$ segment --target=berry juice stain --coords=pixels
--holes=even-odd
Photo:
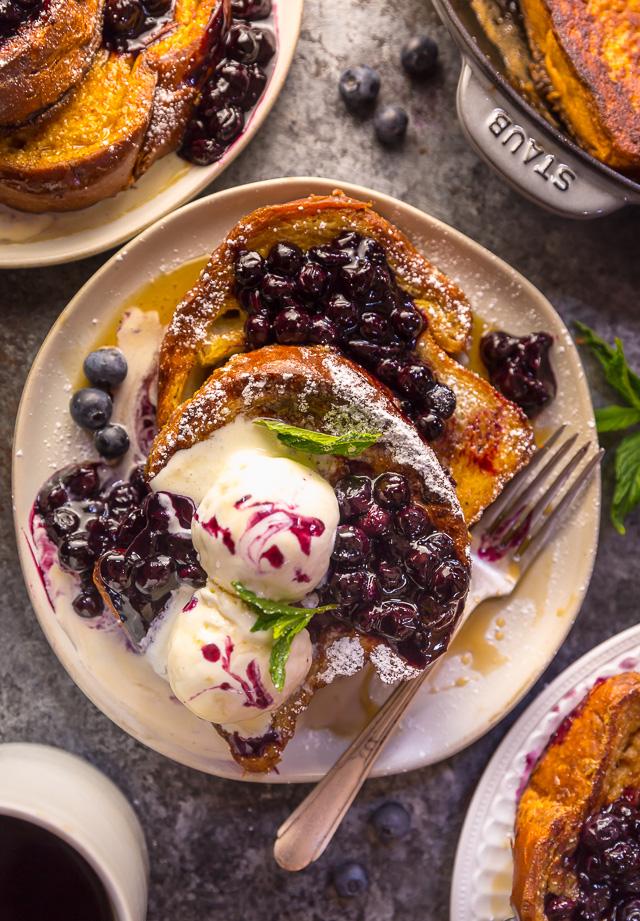
[[[56,835],[27,821],[9,816],[0,816],[0,916],[3,921],[105,921],[115,921],[115,914],[109,897],[99,877],[86,860],[72,847]]]

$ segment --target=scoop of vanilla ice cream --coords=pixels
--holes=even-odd
[[[239,582],[259,596],[275,600],[298,601],[315,588],[328,569],[339,518],[338,503],[331,485],[317,473],[297,461],[282,457],[270,457],[248,451],[233,455],[233,462],[224,467],[200,504],[192,522],[192,539],[203,567],[212,581],[233,592],[232,582]]]
[[[256,619],[255,613],[240,599],[209,583],[205,588],[198,590],[176,619],[168,643],[167,670],[169,682],[176,697],[200,718],[217,723],[242,723],[273,710],[282,704],[304,679],[311,663],[311,641],[307,630],[303,630],[294,637],[286,666],[286,679],[282,692],[276,689],[268,672],[269,660],[274,640],[272,630],[249,632]]]

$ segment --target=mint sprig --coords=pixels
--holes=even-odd
[[[615,338],[615,348],[609,345],[587,326],[577,321],[575,325],[582,341],[586,344],[602,366],[608,383],[615,388],[627,405],[621,406],[616,404],[595,410],[596,426],[599,434],[626,430],[640,424],[640,377],[627,365],[622,342],[619,338]],[[640,504],[640,431],[636,430],[625,435],[618,445],[615,455],[615,486],[611,509],[611,519],[618,532],[625,535],[624,519]]]
[[[274,420],[258,419],[253,423],[275,432],[279,440],[286,446],[310,454],[334,454],[352,456],[358,455],[377,441],[381,433],[350,432],[339,436],[322,433],[304,429]]]
[[[256,610],[259,615],[250,632],[272,629],[275,641],[270,655],[269,672],[276,689],[282,690],[286,677],[286,664],[294,637],[306,627],[315,614],[335,609],[336,605],[328,605],[317,608],[297,608],[283,603],[261,598],[238,582],[233,582],[232,586],[240,598]]]

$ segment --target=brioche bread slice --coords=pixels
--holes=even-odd
[[[80,81],[92,64],[101,39],[103,0],[49,0],[46,7],[36,18],[23,24],[15,34],[0,42],[0,126],[16,125],[25,122],[42,110],[57,102],[66,92]]]
[[[559,113],[580,143],[594,157],[613,168],[634,172],[640,171],[640,69],[637,64],[640,51],[640,0],[519,0],[535,62],[533,76],[539,90]]]
[[[152,490],[155,480],[174,455],[203,442],[240,416],[250,420],[266,418],[329,434],[342,434],[345,429],[380,433],[380,439],[356,458],[361,476],[365,465],[372,477],[393,471],[406,477],[414,508],[417,503],[425,512],[432,528],[446,545],[447,572],[458,566],[457,589],[444,599],[435,588],[432,594],[424,587],[397,590],[405,601],[412,599],[419,621],[414,639],[392,638],[367,621],[365,627],[358,617],[364,598],[342,608],[339,618],[326,613],[315,615],[308,627],[314,647],[311,668],[298,690],[270,715],[269,726],[257,736],[243,737],[241,727],[215,726],[228,741],[233,756],[248,772],[271,771],[294,732],[297,717],[306,708],[315,690],[342,674],[354,674],[369,657],[386,681],[414,677],[418,669],[444,652],[463,606],[469,574],[468,532],[456,494],[433,453],[399,411],[385,388],[350,361],[327,347],[307,348],[271,346],[235,357],[214,372],[192,399],[178,407],[156,438],[148,459],[146,474]],[[332,485],[353,470],[348,456],[324,456],[321,474]],[[123,627],[122,606],[101,578],[100,561],[93,575],[103,597]],[[408,643],[420,643],[421,666],[407,664]],[[376,554],[385,553],[386,538],[381,537]],[[330,578],[319,591],[333,592]],[[372,565],[379,566],[377,554]]]
[[[342,230],[355,230],[377,241],[383,247],[398,284],[413,297],[415,306],[427,321],[415,349],[439,380],[453,388],[458,406],[442,437],[433,442],[433,450],[455,480],[467,523],[471,524],[502,489],[506,482],[526,463],[533,449],[533,432],[522,411],[474,373],[448,356],[447,352],[463,352],[469,344],[472,324],[471,310],[463,291],[425,258],[400,230],[374,212],[368,204],[348,198],[337,190],[330,196],[317,196],[259,209],[239,222],[212,255],[198,282],[177,308],[164,339],[160,355],[158,409],[159,421],[162,426],[176,407],[196,389],[212,368],[249,347],[242,331],[246,315],[235,294],[234,259],[241,250],[255,250],[264,257],[278,240],[296,243],[303,251],[334,239]]]
[[[100,51],[87,75],[62,102],[27,125],[0,138],[0,202],[28,211],[66,211],[87,207],[130,186],[157,159],[175,148],[181,137],[203,81],[219,59],[230,14],[230,0],[177,0],[173,23],[138,56]]]
[[[545,902],[550,894],[575,899],[579,891],[574,856],[583,822],[604,806],[616,800],[626,788],[640,787],[640,674],[630,672],[614,676],[596,684],[576,710],[566,719],[533,770],[518,804],[513,848],[514,874],[511,900],[519,921],[547,921]]]

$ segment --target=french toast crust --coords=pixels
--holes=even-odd
[[[230,0],[177,0],[176,11],[177,28],[136,55],[99,52],[86,75],[67,97],[24,126],[0,137],[0,201],[18,209],[31,212],[66,211],[88,207],[129,187],[157,159],[176,147],[191,114],[200,86],[220,57],[223,37],[230,19]],[[85,103],[91,109],[93,121],[86,143],[77,143]],[[74,128],[67,145],[46,143],[48,137],[66,139],[65,131],[70,123]],[[103,98],[104,74],[108,74],[113,85],[108,85],[108,102]]]
[[[595,157],[610,166],[633,175],[640,171],[640,74],[635,62],[640,49],[640,2],[633,0],[623,4],[602,0],[520,0],[530,43],[536,64],[532,71],[534,82],[553,108],[558,111],[577,140]]]
[[[369,204],[349,198],[337,189],[331,196],[311,195],[307,198],[260,208],[239,222],[212,255],[198,282],[177,308],[164,340],[160,359],[158,413],[162,425],[183,398],[184,386],[206,348],[209,326],[228,311],[241,309],[233,292],[233,262],[237,252],[249,248],[265,254],[277,239],[285,239],[300,246],[303,250],[330,240],[342,229],[354,229],[377,240],[385,249],[389,263],[402,286],[417,299],[419,308],[431,324],[433,334],[444,349],[458,353],[467,347],[471,330],[471,312],[465,296],[458,286],[440,272],[419,252],[402,232],[372,210]]]
[[[582,825],[589,816],[617,798],[626,787],[640,785],[640,674],[630,672],[611,677],[595,685],[581,704],[569,717],[570,725],[552,740],[532,772],[518,805],[513,846],[514,873],[511,903],[520,921],[546,921],[544,906],[547,893],[575,897],[578,889],[575,869],[565,864],[563,858],[574,853]]]
[[[101,39],[103,0],[49,0],[46,15],[41,14],[34,20],[23,25],[15,35],[3,41],[0,59],[0,126],[21,125],[61,99],[66,92],[80,81],[92,64]]]
[[[421,440],[413,425],[402,416],[388,390],[359,367],[329,347],[299,347],[271,345],[254,352],[237,355],[215,371],[192,399],[178,407],[156,438],[147,462],[146,477],[151,482],[174,454],[208,438],[216,430],[241,415],[251,418],[273,418],[299,426],[336,434],[345,427],[382,432],[381,439],[358,457],[371,465],[374,475],[391,470],[407,476],[413,498],[424,504],[435,527],[451,536],[459,559],[469,565],[468,532],[456,494],[430,447]],[[296,719],[307,706],[315,690],[327,683],[327,649],[338,638],[358,636],[365,660],[377,646],[384,645],[382,638],[358,635],[350,625],[333,622],[321,626],[314,637],[312,667],[301,687],[273,714],[270,729],[276,738],[263,744],[259,752],[252,754],[234,740],[234,733],[222,726],[215,727],[229,743],[233,758],[248,772],[264,772],[275,767],[288,740],[294,735]],[[326,478],[333,484],[347,472],[345,459],[337,458]],[[417,672],[408,668],[406,678]]]
[[[303,249],[333,239],[341,229],[355,229],[380,241],[402,287],[417,296],[414,303],[428,321],[418,340],[417,350],[441,381],[454,389],[458,404],[453,419],[447,424],[444,435],[431,446],[456,481],[467,524],[473,523],[501,490],[507,481],[528,462],[534,447],[533,431],[522,411],[481,378],[448,356],[446,350],[459,351],[467,345],[472,323],[470,308],[462,290],[431,265],[398,229],[374,213],[366,203],[348,198],[337,190],[330,196],[317,196],[259,209],[238,223],[212,255],[199,281],[178,307],[161,346],[158,383],[158,418],[162,426],[180,403],[201,366],[210,368],[247,348],[239,319],[231,328],[216,328],[230,310],[245,315],[234,294],[233,260],[240,249],[251,248],[265,254],[278,239],[297,243]]]

